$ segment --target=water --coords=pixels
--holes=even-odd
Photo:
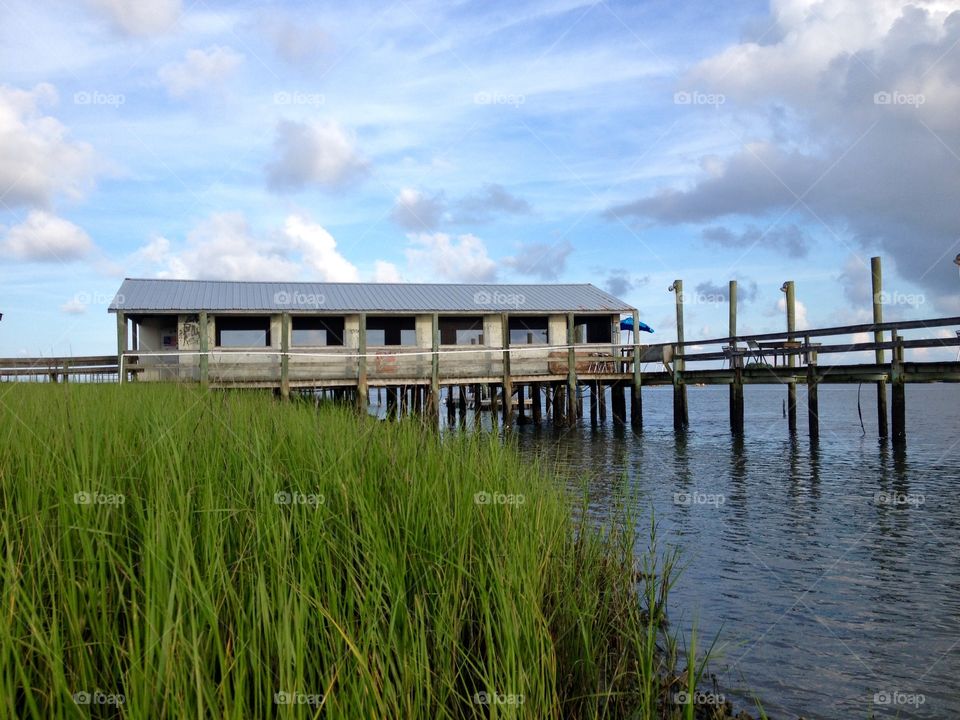
[[[522,452],[557,462],[564,474],[589,478],[593,513],[606,514],[625,477],[643,519],[655,513],[661,540],[682,548],[684,569],[670,601],[674,627],[698,626],[699,645],[719,634],[721,656],[712,666],[722,691],[740,709],[751,710],[753,693],[771,718],[864,718],[869,717],[960,718],[960,463],[960,385],[907,386],[907,446],[903,451],[877,441],[874,387],[865,385],[860,392],[866,435],[857,416],[857,386],[820,386],[821,441],[812,449],[807,438],[804,388],[798,389],[798,437],[791,442],[782,413],[783,387],[746,387],[744,441],[731,440],[726,387],[689,388],[690,431],[679,438],[672,430],[672,389],[654,388],[644,390],[644,434],[607,426],[564,431],[523,427],[516,432]]]

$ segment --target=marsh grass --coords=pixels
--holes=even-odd
[[[571,500],[537,468],[524,465],[510,446],[476,432],[441,438],[413,422],[381,423],[343,409],[280,402],[259,393],[209,393],[173,386],[14,386],[0,386],[0,717],[11,718],[462,718],[467,717],[676,718],[693,716],[669,701],[685,674],[674,670],[678,653],[663,650],[664,610],[674,558],[656,551],[635,561],[637,539],[623,522],[599,529],[572,521]]]

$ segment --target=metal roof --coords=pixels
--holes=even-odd
[[[215,312],[292,312],[296,313],[403,312],[630,312],[635,308],[590,284],[449,284],[261,282],[154,279],[128,279],[123,283],[109,308],[110,312],[140,313],[149,312],[161,313],[210,311]]]

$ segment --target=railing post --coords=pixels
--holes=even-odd
[[[575,331],[575,322],[573,313],[567,313],[567,320],[568,369],[567,380],[567,415],[568,423],[572,425],[576,424],[577,414],[577,387],[576,354],[575,346],[576,342]]]
[[[786,281],[782,288],[786,295],[786,306],[788,341],[795,341],[794,332],[796,328],[796,311],[795,286],[793,281]],[[788,410],[788,426],[791,436],[796,434],[797,428],[797,405],[796,384],[792,379],[788,384],[788,396],[787,400]],[[793,369],[796,365],[796,358],[791,349],[787,357],[787,366]]]
[[[359,316],[358,349],[357,408],[360,413],[365,414],[367,410],[367,406],[369,399],[369,394],[366,357],[367,351],[366,314],[362,312]]]
[[[207,388],[209,383],[209,344],[208,313],[205,311],[200,311],[199,316],[199,348],[200,352],[199,367],[199,380],[203,388]]]
[[[682,356],[684,352],[683,284],[681,279],[676,279],[669,289],[674,292],[676,297],[676,310],[677,342],[674,360],[673,386],[674,390],[674,430],[685,430],[689,424],[689,420],[687,408],[687,394],[682,375],[685,364]]]
[[[873,323],[878,324],[883,323],[883,298],[881,257],[872,257],[871,262]],[[877,402],[878,434],[880,438],[888,438],[888,422],[887,389],[885,380],[879,380],[877,384]],[[881,349],[877,349],[875,355],[877,365],[883,365],[885,360],[885,352]],[[880,331],[875,331],[873,340],[877,343],[883,343],[884,333]]]
[[[511,368],[509,314],[505,312],[501,314],[502,334],[503,356],[503,378],[502,382],[503,390],[503,402],[502,413],[503,423],[505,428],[511,426],[513,418],[512,397],[512,385]]]
[[[127,322],[125,313],[118,310],[117,315],[118,378],[118,382],[122,385],[125,381],[124,355],[127,351]]]
[[[631,402],[631,425],[633,429],[642,432],[643,423],[642,416],[642,395],[641,388],[642,384],[641,369],[641,346],[639,340],[639,312],[635,309],[632,314],[633,320],[633,372]],[[591,420],[595,425],[596,419],[596,398],[592,396],[591,413]]]
[[[290,313],[286,312],[281,314],[281,343],[280,382],[281,398],[288,399],[290,394],[289,371],[289,351],[291,320]],[[205,323],[201,320],[201,336],[205,331]]]

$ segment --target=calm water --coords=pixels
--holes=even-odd
[[[525,427],[517,431],[522,451],[558,463],[566,474],[589,477],[594,512],[604,514],[624,476],[637,497],[642,518],[653,512],[660,525],[660,540],[680,546],[685,566],[672,597],[672,622],[682,628],[697,623],[700,644],[719,633],[723,655],[713,666],[724,693],[741,709],[750,709],[748,690],[757,694],[770,718],[866,718],[872,710],[877,717],[960,718],[960,385],[908,386],[908,445],[902,452],[876,439],[874,386],[863,386],[861,399],[866,435],[857,416],[857,386],[820,386],[821,442],[812,450],[807,439],[804,389],[799,388],[798,438],[791,442],[782,413],[783,388],[746,388],[746,436],[736,444],[728,432],[727,388],[689,388],[691,428],[684,438],[673,433],[670,388],[644,390],[645,429],[642,437],[608,426],[563,432]],[[875,692],[891,701],[874,707]]]

